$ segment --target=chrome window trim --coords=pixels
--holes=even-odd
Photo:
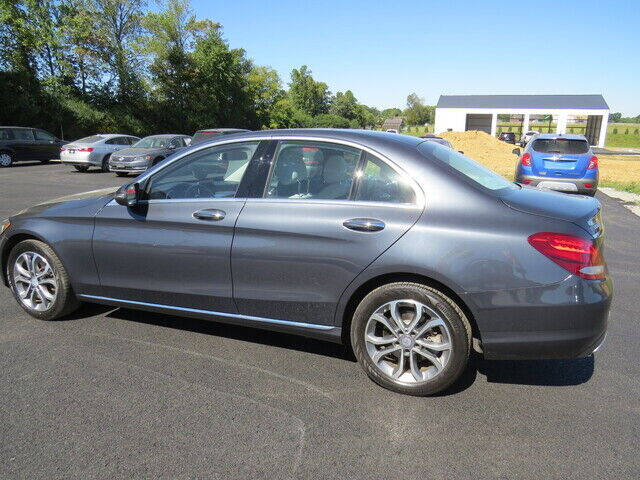
[[[408,180],[416,196],[416,201],[414,205],[423,210],[426,200],[423,190],[411,176],[389,158],[365,145],[353,141],[347,140],[313,136],[313,135],[298,136],[292,135],[276,135],[270,136],[254,136],[232,139],[223,139],[201,145],[187,152],[182,152],[178,154],[167,163],[159,170],[148,171],[137,178],[139,183],[146,181],[150,176],[187,156],[204,149],[218,146],[228,144],[257,141],[280,141],[284,140],[295,141],[310,141],[328,143],[334,143],[353,147],[367,152],[389,165],[393,169]],[[362,202],[369,205],[374,203],[388,205],[393,205],[393,203],[379,202]],[[343,203],[353,204],[352,200],[342,200]]]
[[[282,203],[305,204],[317,204],[359,206],[398,208],[416,210],[423,210],[420,205],[413,203],[399,203],[372,201],[360,201],[343,199],[331,200],[333,199],[293,198],[274,198],[264,197],[262,198],[248,198],[245,200],[249,203]]]
[[[276,325],[282,325],[303,328],[321,330],[328,330],[336,328],[332,325],[311,324],[307,323],[259,317],[221,312],[183,307],[128,300],[85,294],[78,294],[78,296],[86,299],[93,300],[122,303],[126,304],[142,306],[194,313],[254,321],[268,323]]]

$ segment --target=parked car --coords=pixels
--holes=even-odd
[[[150,167],[157,164],[168,156],[182,149],[187,146],[191,138],[187,135],[167,134],[155,135],[145,137],[134,144],[129,148],[121,150],[116,154],[112,154],[109,160],[109,169],[114,172],[119,176],[125,176],[132,173],[137,174],[144,172]]]
[[[539,134],[534,136],[527,145],[522,154],[516,167],[516,174],[515,181],[524,184],[554,190],[568,192],[576,192],[594,196],[597,190],[599,173],[598,159],[593,153],[586,138],[582,135]]]
[[[209,139],[224,135],[229,135],[231,134],[248,132],[249,130],[244,129],[228,128],[217,128],[213,129],[204,129],[196,131],[192,138],[190,145],[195,145]]]
[[[466,368],[472,346],[491,359],[569,358],[589,355],[603,342],[613,288],[602,253],[604,241],[599,201],[516,185],[452,149],[419,138],[353,130],[303,129],[253,132],[184,149],[116,191],[93,193],[41,204],[4,221],[0,244],[3,278],[22,308],[37,319],[50,320],[67,315],[83,301],[194,317],[297,334],[349,344],[364,370],[375,382],[394,391],[416,395],[434,394],[450,386]],[[304,162],[306,151],[322,166],[311,171]]]
[[[525,133],[522,137],[520,143],[522,147],[525,147],[529,141],[530,141],[533,136],[539,134],[540,132],[534,130],[530,130]]]
[[[59,156],[60,147],[68,142],[59,139],[53,135],[43,130],[35,128],[10,126],[0,126],[0,167],[8,167],[17,161],[24,161],[35,160],[45,163]]]
[[[516,142],[515,132],[502,132],[498,135],[498,139],[507,143],[515,144]]]
[[[141,139],[138,137],[121,134],[98,134],[85,137],[63,146],[60,150],[60,159],[62,163],[73,165],[75,169],[81,172],[86,172],[92,166],[100,168],[104,172],[109,171],[109,158],[112,153],[130,146]]]
[[[453,148],[450,142],[443,138],[435,135],[433,134],[426,134],[426,135],[419,137],[421,138],[428,141],[432,141],[440,144],[445,146],[449,148]]]

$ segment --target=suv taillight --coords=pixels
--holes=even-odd
[[[567,234],[550,232],[539,232],[528,237],[528,242],[537,250],[556,263],[570,272],[583,278],[591,280],[604,278],[605,274],[605,266],[603,258],[598,247],[593,240],[577,236]]]
[[[589,162],[587,169],[594,169],[598,168],[598,160],[597,156],[592,156]]]
[[[531,155],[528,153],[524,153],[522,156],[521,160],[521,164],[524,166],[531,166]]]

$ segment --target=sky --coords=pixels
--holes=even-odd
[[[192,0],[192,7],[198,18],[208,18],[222,24],[224,36],[233,48],[243,48],[257,64],[270,66],[277,70],[285,85],[289,82],[291,69],[307,64],[315,79],[327,83],[331,92],[351,90],[360,102],[380,108],[405,107],[407,95],[415,91],[428,104],[434,105],[442,94],[602,94],[613,112],[622,112],[624,116],[640,115],[640,1],[570,0],[520,2],[400,0],[336,1],[250,0],[220,1]]]

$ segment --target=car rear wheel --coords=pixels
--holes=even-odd
[[[454,301],[441,291],[424,285],[413,283],[393,283],[379,287],[367,295],[356,308],[351,325],[351,342],[355,354],[368,376],[379,385],[399,393],[422,396],[438,393],[451,385],[463,372],[468,362],[471,342],[471,327],[464,313]]]
[[[82,172],[87,172],[89,168],[88,166],[80,165],[74,165],[74,167],[77,171]]]
[[[13,158],[11,154],[7,152],[0,152],[0,167],[9,167],[11,166],[13,162]]]
[[[34,240],[26,240],[19,243],[11,250],[7,264],[7,276],[12,291],[20,306],[33,317],[43,320],[53,320],[68,314],[75,310],[80,305],[72,290],[68,275],[61,261],[52,249],[45,243]]]
[[[110,170],[109,163],[109,159],[110,155],[106,155],[102,161],[101,168],[102,172],[109,172]]]

